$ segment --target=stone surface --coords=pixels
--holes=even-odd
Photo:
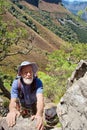
[[[0,123],[0,130],[37,130],[36,127],[36,120],[32,121],[31,120],[30,118],[24,118],[20,117],[18,118],[15,126],[13,127],[8,127],[5,116],[2,121]]]
[[[21,118],[23,117],[18,118],[15,126],[14,127],[10,127],[10,128],[7,126],[6,117],[1,117],[0,120],[0,130],[28,130],[26,129],[31,130],[36,130],[36,126],[35,128],[36,124],[36,121],[35,120],[33,121],[30,120],[30,118]],[[57,110],[57,105],[53,103],[49,102],[45,104],[44,112],[43,116],[44,114],[44,122],[48,123],[47,122],[46,118],[45,120],[45,111],[46,113],[46,114],[50,116],[51,117],[49,123],[50,121],[50,124],[46,126],[44,126],[44,130],[52,130],[50,129],[55,130],[61,130],[59,128],[55,128],[57,127],[55,126],[59,120],[57,119],[58,117],[53,119],[53,116],[54,118],[56,113],[57,115],[56,108]],[[4,111],[4,109],[2,106],[1,109],[2,110]]]
[[[57,106],[57,112],[59,119],[60,122],[62,126],[62,130],[87,130],[87,62],[83,61],[81,61],[78,65],[76,69],[72,74],[68,81],[67,88],[68,88],[66,92],[62,98],[61,98],[60,102]]]

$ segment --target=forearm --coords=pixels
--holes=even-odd
[[[16,119],[20,114],[20,113],[17,109],[16,104],[16,100],[15,99],[11,99],[9,106],[9,113],[7,114],[7,118],[6,119],[9,127],[15,125],[16,123]]]
[[[43,116],[44,104],[44,100],[43,95],[40,95],[38,100],[37,101],[37,111],[36,115],[39,116]]]
[[[12,112],[17,110],[16,100],[12,99],[11,100],[9,106],[9,111]]]
[[[37,119],[36,122],[37,120],[36,127],[38,130],[43,130],[44,128],[43,116],[44,106],[44,101],[43,94],[37,94],[37,110],[36,115],[32,116],[32,120],[36,118]]]

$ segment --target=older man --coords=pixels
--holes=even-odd
[[[43,112],[44,106],[43,89],[43,85],[41,80],[36,76],[36,71],[37,73],[38,68],[36,64],[36,63],[25,61],[23,62],[22,62],[18,69],[18,78],[16,78],[13,82],[11,92],[11,100],[9,106],[9,112],[7,116],[7,120],[8,126],[12,126],[15,125],[16,121],[16,119],[20,114],[24,117],[29,116],[31,116],[32,120],[36,118],[37,120],[36,126],[38,130],[43,130]]]

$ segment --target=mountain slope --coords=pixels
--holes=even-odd
[[[38,10],[34,11],[36,10],[32,10],[29,8],[24,6],[24,4],[20,1],[19,5],[17,5],[20,9],[20,6],[22,6],[22,10],[23,10],[34,19],[42,25],[50,30],[58,36],[65,40],[66,41],[77,43],[81,42],[82,43],[87,43],[86,36],[87,38],[87,30],[86,23],[79,18],[79,19],[73,15],[68,11],[60,4],[49,3],[43,0],[41,1],[40,1]],[[85,35],[83,35],[84,33],[85,31]]]
[[[66,43],[65,42],[65,41],[74,42],[74,43],[79,41],[78,40],[86,40],[87,38],[82,38],[80,36],[81,32],[83,35],[84,27],[80,25],[78,21],[77,22],[73,16],[72,18],[72,14],[68,11],[60,4],[50,3],[43,0],[39,3],[38,7],[28,3],[29,2],[25,1],[12,2],[9,0],[7,1],[11,3],[10,4],[9,12],[7,11],[5,15],[4,13],[3,20],[7,23],[9,23],[15,21],[16,25],[15,26],[16,28],[20,27],[24,27],[27,31],[27,35],[24,39],[22,38],[17,45],[12,46],[10,50],[12,51],[21,50],[25,51],[25,46],[29,45],[33,47],[32,48],[30,52],[28,54],[24,55],[19,54],[17,55],[11,56],[6,57],[4,61],[1,63],[7,64],[8,68],[11,69],[16,68],[17,65],[24,60],[28,60],[37,62],[38,66],[39,64],[40,69],[45,71],[45,68],[48,61],[47,56],[52,52],[55,50],[60,49],[60,46]],[[86,32],[87,30],[86,30],[84,36],[86,37],[87,33]],[[31,38],[33,37],[33,39],[31,42]],[[3,65],[1,69],[5,67]],[[11,28],[12,30],[14,29],[12,28]]]
[[[34,38],[33,43],[30,44],[33,44],[33,48],[30,53],[29,53],[26,55],[22,55],[20,54],[12,56],[9,56],[4,59],[4,61],[2,61],[2,65],[3,64],[9,65],[7,66],[9,71],[10,71],[9,73],[14,70],[11,70],[12,67],[12,69],[14,68],[21,62],[24,60],[28,60],[37,62],[38,66],[39,64],[40,69],[46,70],[45,69],[48,59],[47,61],[47,55],[55,50],[59,49],[60,47],[60,45],[65,44],[63,40],[57,36],[52,32],[51,31],[40,24],[30,16],[26,14],[23,10],[19,9],[16,5],[12,4],[12,6],[14,6],[16,10],[22,14],[24,16],[25,16],[31,20],[32,20],[33,24],[37,27],[38,31],[38,33],[34,31],[31,27],[28,26],[19,19],[11,14],[10,12],[6,12],[6,14],[4,14],[3,19],[3,20],[7,22],[5,23],[10,23],[11,20],[11,22],[15,21],[16,24],[15,27],[24,27],[27,31],[27,35],[26,39],[21,39],[19,43],[17,44],[19,45],[15,45],[11,47],[11,49],[12,51],[17,50],[15,51],[19,50],[17,49],[24,50],[24,47],[23,46],[27,45],[28,42],[30,42],[29,39],[32,35]],[[36,11],[37,9],[38,8],[31,6],[33,5],[30,5],[26,3],[26,5],[31,7],[35,9]],[[5,69],[7,67],[2,66],[1,69]],[[5,71],[7,72],[6,69]]]

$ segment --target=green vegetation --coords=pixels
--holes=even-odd
[[[76,14],[80,17],[81,17],[83,13],[83,10],[81,10]]]
[[[32,22],[31,18],[30,20],[26,15],[24,15],[21,13],[12,5],[9,10],[9,12],[13,14],[13,16],[14,16],[22,22],[24,23],[36,32],[38,33],[38,31],[36,25]],[[22,6],[20,5],[21,6],[17,6],[22,9]]]
[[[74,45],[69,43],[65,46],[62,46],[60,50],[55,51],[52,53],[48,55],[48,61],[49,61],[46,69],[46,73],[40,71],[39,73],[38,71],[38,76],[42,79],[44,87],[44,95],[52,101],[57,103],[64,94],[66,90],[67,79],[71,76],[71,74],[75,69],[78,63],[81,59],[86,60],[87,58],[87,44],[76,44]],[[4,82],[4,84],[9,91],[11,86],[10,86],[12,81],[14,77],[10,77],[9,75],[6,75],[0,74],[3,75],[2,78]]]
[[[40,76],[43,81],[44,85],[44,92],[45,96],[52,100],[52,101],[57,102],[58,102],[65,92],[66,90],[67,79],[71,76],[71,74],[75,69],[77,65],[81,59],[86,60],[87,58],[87,44],[79,44],[81,43],[73,45],[71,44],[67,44],[66,46],[62,46],[62,48],[61,49],[54,52],[48,56],[49,64],[47,66],[46,70],[48,74],[47,76],[45,73],[39,72],[39,78]]]
[[[12,29],[11,32],[9,26],[8,28],[8,23],[5,23],[2,19],[0,22],[0,37],[1,35],[0,40],[0,61],[1,61],[8,56],[13,55],[11,54],[16,54],[12,52],[14,51],[11,51],[10,47],[14,44],[17,45],[19,40],[21,37],[25,37],[26,33],[26,30],[22,28],[16,28],[14,23],[11,23],[10,26],[12,26],[14,28],[12,32]]]
[[[69,23],[68,22],[68,26],[73,30],[74,33],[75,31],[78,38],[81,43],[87,43],[87,31],[84,27],[74,26],[73,24]],[[74,38],[74,37],[73,36],[73,38]]]
[[[6,12],[6,10],[4,9],[8,8],[9,4],[8,2],[7,4],[7,0],[6,1],[0,0],[0,15]]]

